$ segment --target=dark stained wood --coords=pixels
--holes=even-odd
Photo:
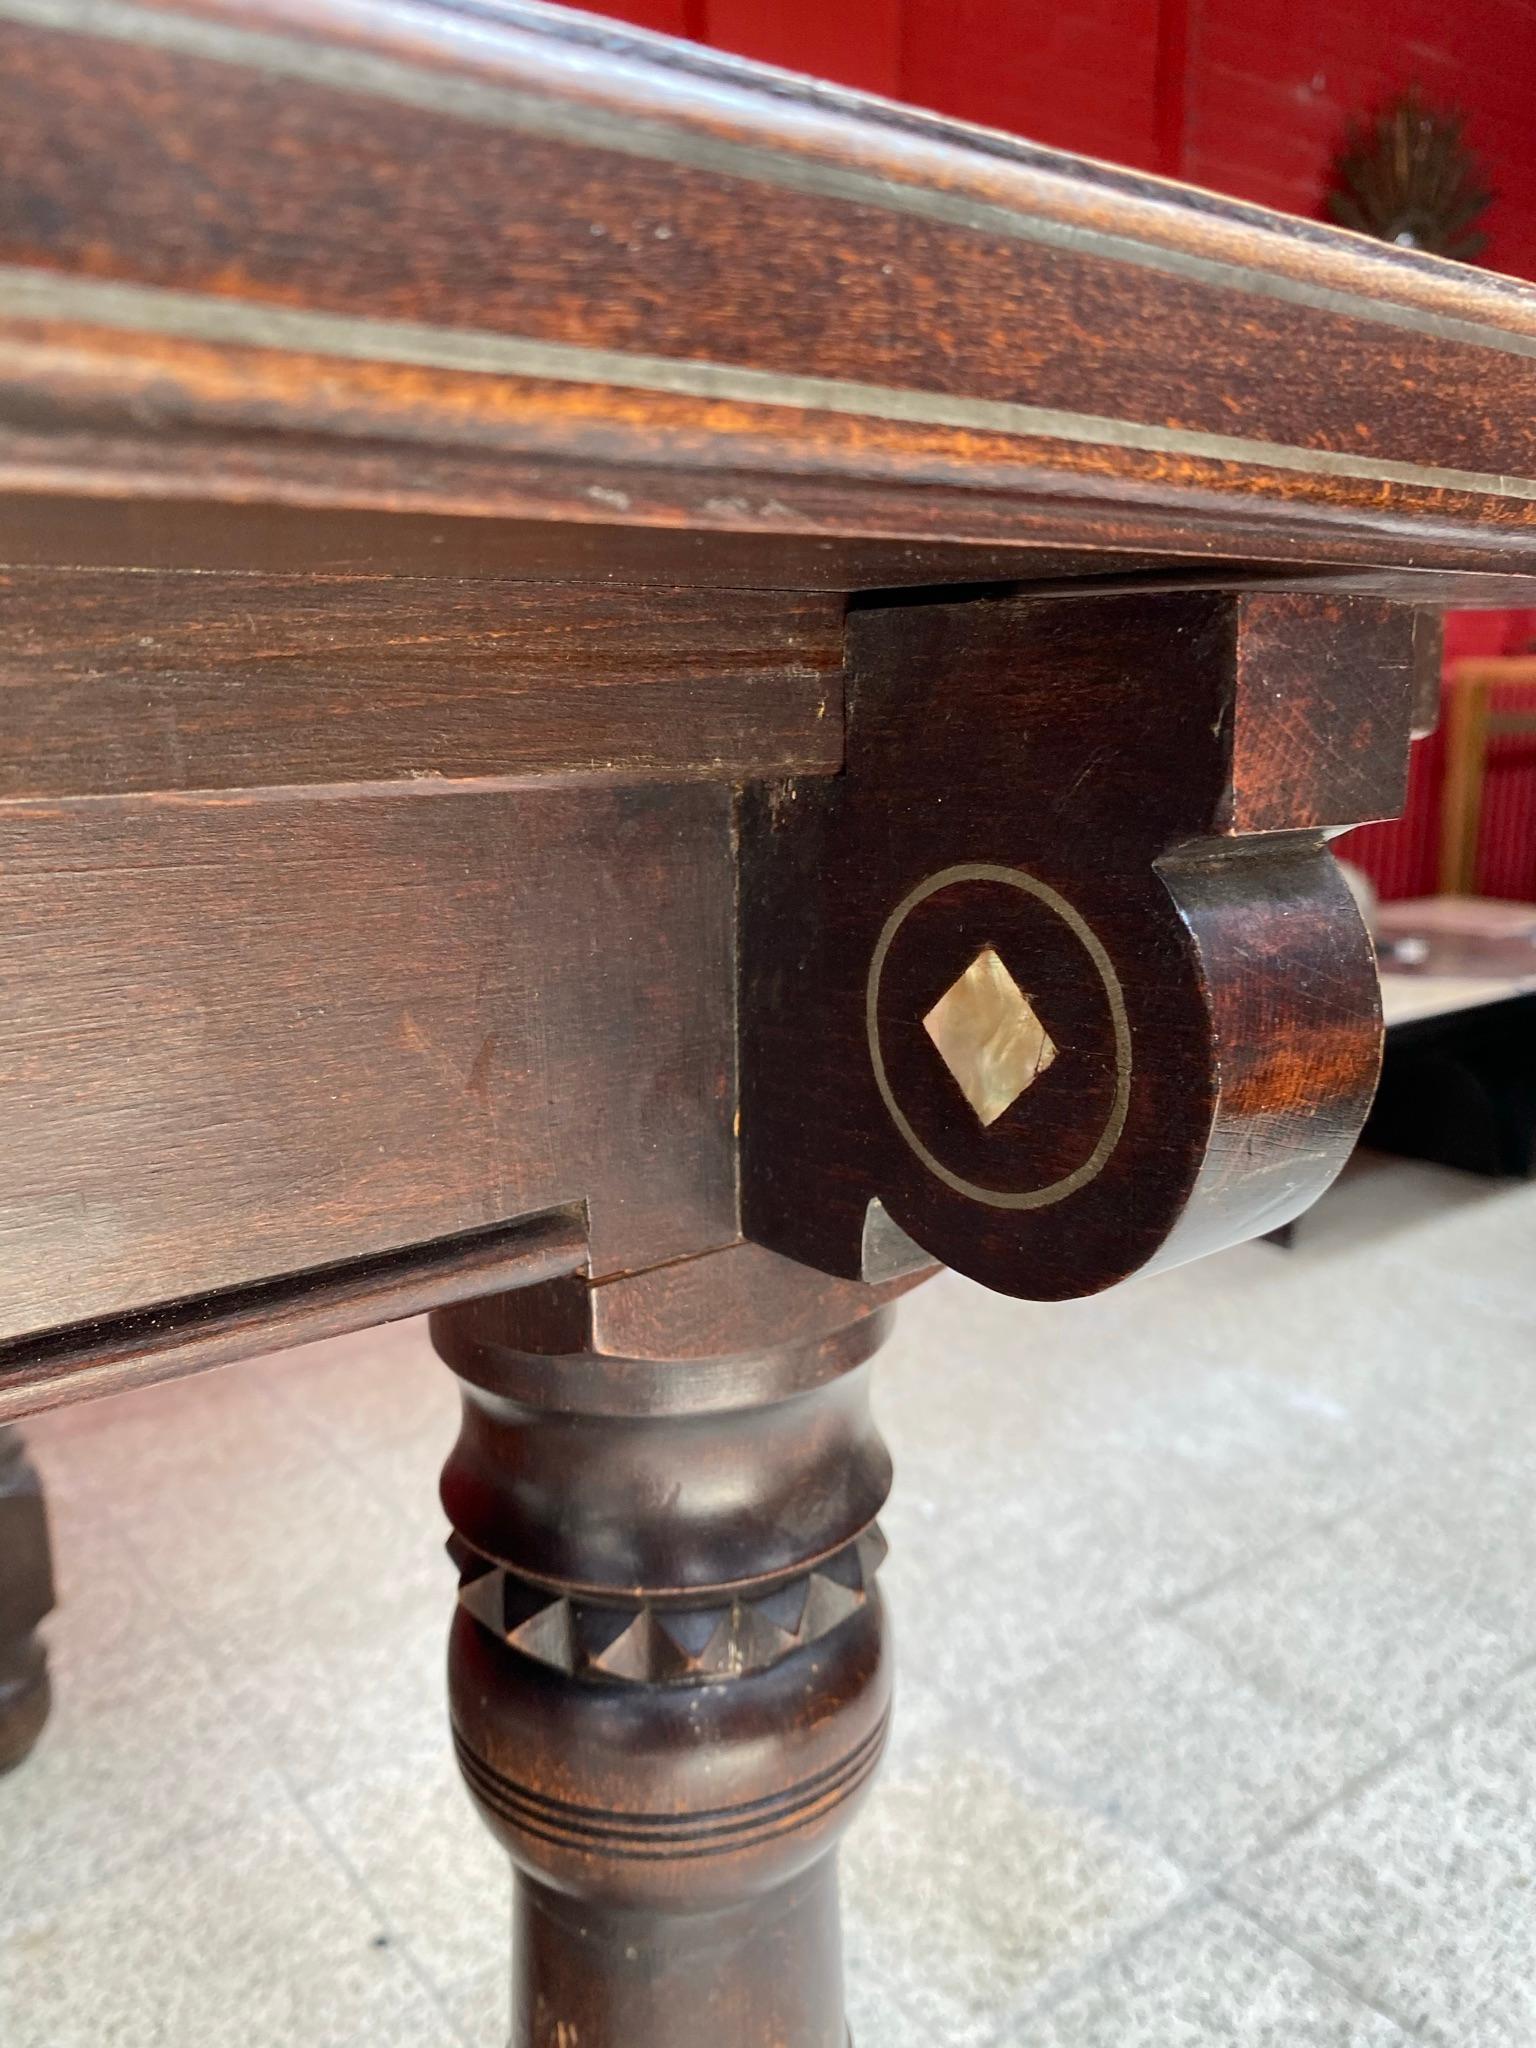
[[[1285,588],[1393,597],[1420,605],[1469,609],[1520,605],[1531,599],[1532,585],[1520,572],[1491,574],[1373,562],[1277,569],[1306,553],[1277,533],[1249,539],[1244,553],[1222,554],[1219,528],[1209,532],[1193,516],[1182,546],[1134,555],[1103,544],[1067,550],[1041,541],[1025,505],[983,545],[932,535],[920,540],[883,536],[855,539],[820,533],[622,526],[599,520],[524,519],[150,496],[107,499],[51,491],[45,496],[0,488],[0,565],[11,567],[167,569],[339,577],[399,575],[747,591],[878,593],[933,586],[1048,589],[1090,582],[1109,591],[1119,582],[1228,588],[1280,578]]]
[[[529,1355],[549,1356],[559,1383],[551,1398],[572,1387],[578,1355],[586,1359],[601,1390],[592,1397],[617,1413],[640,1395],[632,1394],[626,1368],[633,1362],[670,1359],[693,1367],[672,1399],[695,1413],[712,1406],[741,1405],[755,1387],[753,1360],[792,1343],[808,1347],[894,1300],[936,1270],[932,1263],[892,1284],[875,1288],[817,1273],[752,1243],[741,1243],[692,1259],[594,1281],[573,1271],[465,1306],[452,1320],[455,1344],[483,1343]]]
[[[547,1279],[579,1270],[587,1259],[587,1233],[579,1216],[558,1215],[279,1277],[101,1321],[75,1324],[0,1344],[0,1418],[114,1393],[407,1317],[450,1303],[484,1296],[488,1289],[524,1287],[535,1293]]]
[[[6,1256],[0,1336],[114,1315],[587,1202],[594,1271],[632,1268],[735,1239],[732,874],[729,795],[719,788],[639,788],[491,796],[219,801],[0,809],[0,1241]]]
[[[771,532],[1029,539],[1059,546],[1531,573],[1536,567],[1536,300],[1527,288],[970,133],[762,80],[747,68],[701,70],[648,43],[605,34],[600,59],[560,17],[511,9],[471,21],[446,8],[296,4],[138,5],[132,0],[9,0],[0,15],[0,109],[15,165],[0,195],[0,262],[8,266],[0,340],[0,415],[11,423],[2,480],[116,496],[154,493]]]
[[[1386,602],[1357,596],[1332,599],[1313,595],[1246,593],[1239,604],[1222,606],[1234,633],[1226,747],[1228,787],[1212,821],[1220,834],[1237,838],[1272,832],[1325,830],[1397,815],[1406,799],[1407,734],[1415,704],[1420,653],[1414,612]]]
[[[35,1744],[47,1719],[50,1697],[46,1652],[38,1630],[55,1604],[47,1517],[40,1480],[17,1431],[0,1427],[0,1776],[22,1762]]]
[[[1400,801],[1410,697],[1436,664],[1418,604],[1536,602],[1536,290],[509,0],[0,0],[0,1116],[0,1413],[427,1306],[465,1407],[443,1488],[462,1585],[449,1666],[456,1743],[473,1798],[517,1866],[513,2048],[846,2048],[832,1851],[881,1754],[890,1702],[874,1521],[891,1477],[867,1397],[894,1298],[942,1259],[1006,1292],[1055,1299],[1286,1221],[1329,1179],[1365,1113],[1381,1037],[1371,950],[1324,839]],[[994,1014],[963,1094],[923,1022],[967,969]],[[34,1643],[35,1598],[0,1641]]]
[[[755,779],[781,773],[833,773],[841,763],[841,610],[834,597],[449,581],[438,579],[8,570],[0,573],[0,800],[89,795],[453,783],[505,788],[555,777],[614,782]]]
[[[930,1260],[875,1287],[836,1279],[744,1242],[716,1252],[594,1282],[571,1270],[543,1282],[460,1302],[454,1314],[437,1325],[439,1348],[467,1378],[484,1376],[482,1361],[516,1353],[524,1400],[551,1409],[579,1404],[592,1412],[619,1417],[651,1414],[656,1398],[655,1363],[673,1365],[666,1397],[672,1414],[701,1417],[813,1391],[847,1367],[847,1333],[935,1272]]]
[[[885,606],[857,612],[850,627],[848,769],[835,783],[785,782],[748,795],[743,820],[743,1220],[750,1238],[849,1277],[881,1269],[865,1256],[870,1202],[926,1252],[1002,1291],[1053,1299],[1097,1290],[1156,1257],[1175,1259],[1284,1220],[1309,1202],[1342,1163],[1369,1103],[1381,1042],[1372,950],[1320,833],[1401,804],[1412,680],[1413,614],[1373,599],[1156,592]],[[923,1025],[932,1008],[988,948],[996,952],[1048,1032],[1056,1059],[993,1122],[980,1123]]]
[[[154,496],[106,499],[71,493],[0,489],[0,562],[11,566],[220,570],[279,575],[437,575],[463,578],[841,593],[958,581],[975,584],[1178,568],[1182,557],[1153,558],[1110,551],[1053,549],[1012,533],[983,548],[935,537],[921,542],[887,537],[851,540],[831,535],[623,526],[598,518],[558,522]],[[1449,574],[1424,585],[1453,587],[1472,604],[1499,602],[1503,583]],[[1397,577],[1398,571],[1376,570],[1319,574]]]
[[[453,41],[450,16],[330,16],[357,54],[321,63],[326,13],[307,4],[159,10],[76,9],[59,0],[61,31],[5,20],[5,122],[15,167],[0,196],[0,258],[81,276],[344,316],[350,322],[389,321],[674,362],[684,358],[777,377],[1128,420],[1341,455],[1399,460],[1497,474],[1508,450],[1536,452],[1509,399],[1536,384],[1529,360],[1490,348],[1487,335],[1436,332],[1427,312],[1396,327],[1381,316],[1395,273],[1362,249],[1338,304],[1296,303],[1267,259],[1271,230],[1253,228],[1246,266],[1194,274],[1144,233],[1134,262],[1086,225],[1068,243],[978,197],[942,206],[850,159],[857,140],[900,163],[901,145],[869,123],[819,179],[792,134],[793,111],[697,96],[689,112],[715,115],[714,137],[680,133],[683,81],[610,69],[606,105],[541,106],[533,97],[561,60],[554,37],[507,22],[489,63]],[[1318,377],[1336,379],[1332,402],[1349,439],[1315,405]],[[1507,311],[1498,292],[1463,289],[1488,321]],[[1404,384],[1405,350],[1425,384],[1418,404]],[[743,265],[740,238],[749,217],[759,259]],[[336,205],[336,160],[346,162],[346,206]]]
[[[1439,722],[1444,660],[1444,635],[1441,614],[1420,610],[1415,614],[1414,673],[1412,708],[1412,729],[1415,737],[1423,737],[1435,730]]]
[[[1183,926],[1205,1013],[1204,1080],[1208,1120],[1185,1161],[1160,1160],[1151,1146],[1143,1164],[1167,1175],[1147,1206],[1171,1227],[1150,1262],[1169,1266],[1285,1225],[1307,1208],[1334,1178],[1351,1153],[1370,1106],[1380,1069],[1382,1032],[1374,950],[1332,855],[1312,840],[1278,836],[1237,855],[1208,842],[1165,856],[1157,866]],[[1175,1173],[1193,1175],[1176,1197]]]
[[[970,547],[937,537],[920,542],[881,537],[852,541],[829,535],[691,530],[615,525],[601,519],[560,522],[145,496],[115,501],[73,494],[0,490],[0,562],[14,566],[226,570],[268,574],[421,575],[591,583],[838,592],[958,581],[972,583],[1094,575],[1174,565],[1110,551],[1053,549],[1010,534],[991,547]],[[1450,575],[1425,586],[1431,593],[1442,583],[1473,604],[1501,602],[1502,585]]]
[[[654,2048],[718,2041],[739,2048],[846,2048],[833,1851],[871,1779],[888,1729],[890,1685],[876,1572],[885,1548],[875,1523],[891,1470],[869,1412],[870,1359],[888,1324],[880,1293],[802,1276],[751,1254],[748,1294],[777,1296],[788,1326],[761,1349],[752,1310],[735,1333],[715,1311],[694,1329],[695,1279],[680,1267],[648,1276],[646,1328],[688,1334],[683,1356],[535,1355],[520,1346],[539,1318],[518,1295],[435,1313],[433,1339],[463,1384],[464,1424],[442,1481],[462,1581],[448,1669],[455,1742],[471,1795],[516,1866],[513,2048],[559,2048],[572,2041]],[[735,1397],[723,1406],[694,1394],[712,1365],[735,1374]],[[833,1292],[854,1320],[832,1328]]]
[[[1049,439],[969,432],[958,438],[884,422],[831,426],[812,453],[783,445],[788,408],[738,406],[723,415],[736,434],[715,468],[692,470],[682,460],[697,440],[696,410],[681,400],[623,391],[594,425],[585,391],[561,383],[365,370],[312,352],[238,350],[216,367],[203,345],[143,338],[132,326],[102,328],[75,321],[31,322],[10,347],[0,325],[0,489],[65,475],[114,500],[134,493],[360,506],[369,509],[515,519],[584,520],[618,496],[627,517],[667,528],[912,539],[942,533],[972,548],[1013,544],[1281,563],[1397,566],[1407,596],[1410,571],[1466,571],[1490,577],[1502,604],[1536,571],[1536,543],[1525,499],[1489,499],[1476,490],[1369,478],[1356,482],[1215,457],[1180,460]],[[39,425],[60,413],[101,422],[86,433]],[[148,413],[161,427],[149,442],[134,427]],[[401,439],[424,445],[405,462],[395,452]],[[1425,601],[1444,601],[1433,578]]]

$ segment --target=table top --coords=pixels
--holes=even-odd
[[[547,558],[805,587],[1259,565],[1493,603],[1536,570],[1536,291],[1519,283],[540,6],[341,0],[0,0],[0,107],[9,153],[0,206],[0,413],[9,423],[0,486],[26,501],[0,532],[8,555],[218,560],[414,558],[428,545],[444,565],[506,558],[485,520],[532,524]],[[432,530],[325,525],[340,512],[425,517]]]

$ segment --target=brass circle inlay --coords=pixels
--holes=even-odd
[[[1077,910],[1053,888],[1021,870],[984,863],[969,863],[946,868],[915,887],[893,910],[883,926],[871,959],[866,988],[866,1033],[872,1068],[881,1098],[904,1140],[923,1165],[951,1190],[987,1205],[1010,1210],[1030,1210],[1053,1205],[1091,1182],[1103,1168],[1121,1137],[1129,1105],[1132,1064],[1131,1037],[1121,982],[1103,945]],[[1114,1093],[1106,1120],[1088,1157],[1070,1173],[1038,1189],[1015,1191],[985,1187],[950,1170],[924,1143],[901,1108],[890,1085],[879,1040],[879,992],[886,958],[902,924],[918,906],[948,886],[973,881],[1001,884],[1031,896],[1063,921],[1088,955],[1102,983],[1113,1029],[1116,1069]]]

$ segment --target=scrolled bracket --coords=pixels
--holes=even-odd
[[[1411,609],[1373,599],[1262,589],[1021,596],[867,609],[849,619],[847,772],[835,781],[749,791],[742,828],[743,1221],[752,1240],[836,1274],[872,1278],[924,1253],[1008,1294],[1054,1299],[1096,1291],[1151,1263],[1172,1263],[1287,1221],[1317,1196],[1347,1155],[1368,1107],[1380,1056],[1380,1016],[1373,948],[1324,840],[1329,831],[1401,808],[1414,674],[1425,643]]]

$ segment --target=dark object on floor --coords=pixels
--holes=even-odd
[[[17,1430],[0,1427],[0,1774],[15,1767],[30,1753],[47,1719],[50,1697],[45,1648],[36,1630],[55,1604],[49,1538],[40,1480]]]
[[[1531,1177],[1536,1171],[1536,993],[1399,1024],[1389,1030],[1380,1086],[1361,1141],[1378,1150],[1431,1161],[1488,1176]]]

